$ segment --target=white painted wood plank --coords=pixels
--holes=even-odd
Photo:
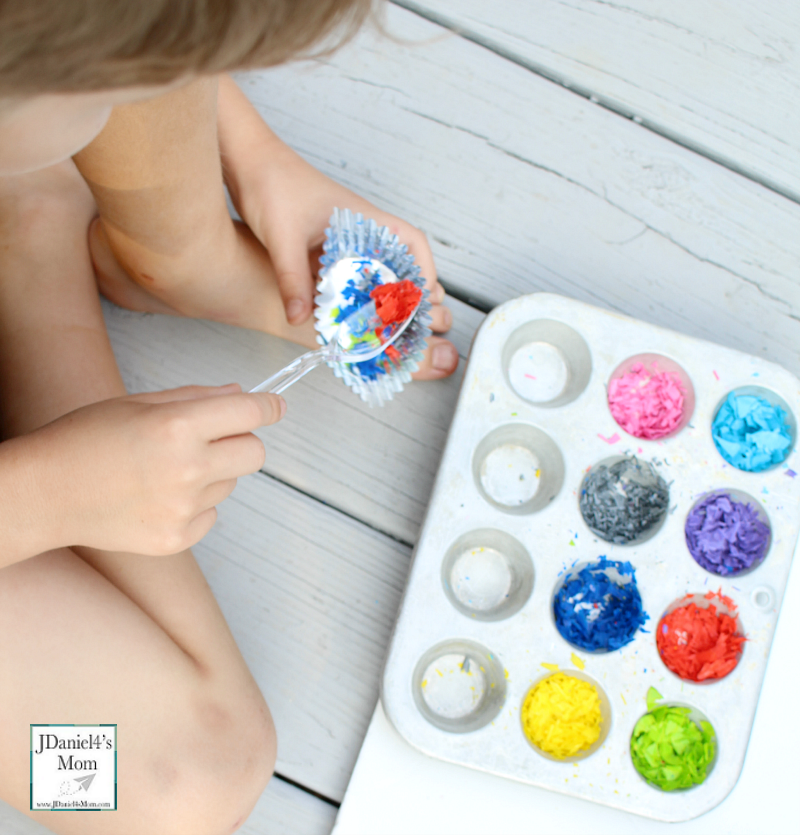
[[[408,568],[410,548],[261,474],[240,479],[232,496],[218,507],[218,522],[194,551],[236,640],[271,709],[278,733],[278,773],[329,798],[341,800],[377,698],[379,676]]]
[[[559,81],[683,143],[800,199],[800,86],[800,5],[791,0],[755,3],[744,0],[546,0],[505,0],[488,3],[483,0],[397,0],[399,5],[418,10],[555,80]]]
[[[53,835],[50,830],[29,818],[0,799],[0,831],[5,835]]]
[[[337,807],[303,791],[277,778],[273,778],[247,821],[238,831],[238,835],[329,835],[333,827],[337,812]]]
[[[242,835],[328,835],[333,827],[337,811],[336,807],[274,777],[268,785],[249,818],[238,831]],[[4,802],[0,800],[0,831],[5,835],[50,835],[51,830],[35,822]]]
[[[461,370],[449,380],[435,383],[413,383],[392,402],[375,410],[365,405],[325,367],[317,369],[285,392],[289,412],[283,422],[260,433],[268,448],[264,471],[406,542],[414,542],[427,504],[463,373],[463,360]],[[191,383],[218,384],[235,381],[250,389],[303,352],[299,346],[260,333],[212,323],[145,314],[134,314],[104,302],[106,322],[125,382],[131,392],[162,389]],[[454,316],[453,338],[464,355],[483,314],[455,300],[450,303]]]
[[[535,289],[558,292],[777,361],[800,373],[800,206],[795,203],[579,97],[482,48],[396,7],[389,7],[388,29],[406,41],[377,40],[369,32],[325,64],[284,67],[242,78],[243,88],[278,132],[318,167],[376,202],[419,225],[429,233],[442,277],[462,292],[493,304]]]

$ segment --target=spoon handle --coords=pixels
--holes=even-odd
[[[328,360],[330,352],[328,345],[319,349],[308,352],[297,358],[284,368],[251,390],[251,393],[266,391],[272,393],[279,394],[304,376],[314,368]]]

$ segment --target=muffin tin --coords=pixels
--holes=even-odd
[[[382,699],[388,717],[401,735],[428,755],[664,821],[688,820],[714,807],[731,791],[740,773],[800,523],[800,483],[796,419],[800,411],[800,380],[772,363],[551,294],[534,294],[510,301],[490,313],[477,334],[405,592],[382,679]],[[604,653],[578,651],[558,635],[551,602],[567,571],[603,556],[632,563],[648,622],[624,648]],[[734,601],[747,640],[738,665],[726,678],[706,683],[684,682],[666,668],[657,651],[654,631],[662,614],[687,595],[719,590]],[[717,758],[705,782],[686,790],[665,793],[645,782],[632,765],[629,747],[632,728],[646,711],[645,697],[651,684],[663,694],[663,703],[684,705],[713,724],[717,741]],[[648,536],[623,546],[599,539],[584,523],[577,500],[582,481],[590,466],[623,454],[651,463],[671,487],[667,520]],[[702,495],[719,489],[752,497],[772,529],[769,549],[761,564],[738,576],[724,578],[706,571],[690,556],[683,533],[687,514]],[[523,735],[519,710],[530,688],[552,672],[543,663],[596,684],[605,718],[599,743],[573,760],[559,761],[542,754]],[[608,408],[606,386],[621,365],[645,355],[665,358],[660,369],[679,368],[691,385],[684,424],[668,438],[651,442],[628,435],[616,424]],[[752,387],[788,407],[794,442],[784,463],[758,474],[741,471],[726,463],[715,449],[710,427],[717,409],[731,390]]]

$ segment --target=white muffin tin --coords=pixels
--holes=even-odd
[[[724,397],[733,389],[752,385],[780,398],[796,418],[800,413],[800,381],[781,367],[754,357],[551,294],[534,294],[510,301],[490,313],[476,337],[385,666],[381,696],[390,721],[411,744],[431,756],[665,821],[688,820],[714,807],[731,791],[740,773],[800,523],[800,468],[795,425],[793,450],[781,465],[761,473],[742,472],[723,461],[712,441],[710,424]],[[601,557],[632,562],[648,622],[629,645],[609,653],[588,653],[572,647],[556,632],[551,601],[566,568]],[[747,641],[737,668],[722,680],[700,684],[683,681],[665,667],[655,645],[655,628],[663,612],[682,596],[718,590],[734,599]],[[577,494],[588,467],[622,453],[651,462],[670,485],[670,512],[654,536],[630,545],[616,545],[598,539],[582,521]],[[685,704],[710,720],[717,734],[717,758],[705,782],[686,791],[664,792],[647,784],[633,767],[629,747],[633,725],[646,712],[645,697],[651,684],[671,703]],[[772,540],[765,560],[749,573],[726,579],[705,571],[692,559],[684,540],[685,517],[699,496],[718,489],[741,491],[757,501],[769,519]],[[532,684],[550,674],[543,661],[598,684],[604,711],[603,736],[587,756],[561,762],[547,757],[530,744],[521,730],[520,707]],[[685,371],[693,387],[694,409],[687,426],[662,441],[645,441],[626,434],[611,417],[606,398],[607,380],[626,358],[651,352],[674,361]],[[575,668],[573,652],[586,663],[583,672]]]

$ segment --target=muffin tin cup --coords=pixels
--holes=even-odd
[[[723,613],[734,618],[736,622],[736,634],[748,636],[741,618],[737,601],[733,600],[734,608],[729,606],[717,596],[709,598],[703,593],[695,593],[686,595],[671,602],[657,618],[653,627],[654,631],[661,628],[661,623],[663,618],[677,609],[687,606],[693,603],[699,608],[708,609],[711,605],[715,606],[717,613]],[[690,683],[695,686],[704,687],[716,685],[730,678],[739,666],[747,649],[747,640],[738,654],[736,665],[732,671],[721,678],[706,679],[702,681],[695,681],[681,677],[660,658],[663,667],[668,674],[681,682]]]
[[[712,414],[712,422],[728,398],[729,394],[740,395],[752,395],[763,398],[771,405],[779,407],[787,414],[785,420],[788,425],[791,442],[787,453],[779,463],[773,464],[762,470],[756,471],[740,469],[740,471],[756,477],[762,474],[783,466],[791,458],[797,447],[798,430],[796,410],[784,398],[771,388],[749,384],[735,387],[725,392],[724,396],[718,399]],[[728,463],[715,442],[714,445],[719,456],[724,462]],[[737,466],[732,464],[728,466]]]
[[[567,766],[586,759],[594,754],[602,747],[611,730],[612,720],[611,707],[607,696],[601,685],[592,677],[579,670],[571,669],[562,671],[567,675],[593,685],[597,691],[602,720],[598,739],[587,748],[565,758],[558,758],[540,748],[526,735],[523,728],[523,735],[533,750],[540,756],[552,762],[563,764]],[[520,708],[520,719],[522,722],[522,706],[530,693],[542,682],[553,676],[554,672],[547,672],[536,680],[526,692],[522,700]]]
[[[692,505],[684,521],[684,531],[686,531],[686,523],[692,510],[711,496],[728,495],[736,502],[753,507],[759,519],[770,531],[762,556],[749,567],[730,573],[720,573],[710,570],[698,562],[698,565],[712,577],[728,578],[743,577],[757,570],[768,557],[772,541],[771,525],[769,516],[761,503],[749,493],[743,490],[734,488],[711,490],[699,497]],[[687,543],[687,549],[691,555],[691,549]]]
[[[740,772],[798,532],[800,516],[800,478],[789,478],[787,470],[800,471],[796,446],[782,466],[757,474],[739,471],[722,461],[710,435],[715,409],[729,391],[754,383],[781,396],[794,415],[800,414],[800,380],[769,362],[550,294],[535,294],[510,301],[489,314],[476,336],[387,657],[380,690],[387,717],[408,742],[430,756],[660,820],[685,821],[712,809],[732,790]],[[552,593],[575,565],[596,562],[600,556],[632,563],[644,609],[651,618],[628,645],[607,653],[589,653],[569,645],[558,633],[552,617]],[[690,592],[718,591],[735,600],[747,640],[742,660],[725,678],[706,684],[679,680],[662,665],[654,633],[662,612]],[[630,758],[630,733],[644,711],[649,686],[661,691],[664,704],[683,702],[711,719],[720,754],[703,784],[678,793],[657,791],[640,777]],[[571,675],[586,674],[603,689],[611,716],[607,736],[591,754],[579,760],[553,761],[534,750],[522,731],[520,708],[529,689],[552,671],[544,663]],[[625,546],[601,540],[584,523],[577,503],[580,486],[588,467],[614,456],[633,456],[652,465],[669,486],[669,507],[658,529]],[[674,359],[693,382],[695,404],[691,420],[673,436],[657,441],[641,441],[621,431],[607,409],[606,382],[621,363],[644,351]],[[718,490],[741,490],[758,500],[770,520],[771,540],[768,555],[754,571],[734,577],[714,576],[695,563],[686,546],[684,527],[688,512],[701,495]],[[421,694],[422,658],[452,641],[471,642],[496,663],[489,681],[505,691],[479,719],[445,716],[459,726],[445,729]],[[549,351],[549,382],[534,393],[551,395],[561,379],[569,379],[560,395],[540,403],[518,391],[509,380],[510,361],[523,347],[540,342],[555,346],[566,361]],[[571,359],[568,343],[557,334],[577,333],[589,355]],[[535,490],[514,492],[531,474],[537,481]],[[561,361],[570,367],[568,378],[558,377]]]
[[[674,790],[667,792],[659,786],[649,781],[641,772],[634,768],[642,781],[651,789],[658,792],[681,795],[686,792],[697,791],[708,781],[719,759],[719,752],[720,748],[719,741],[714,724],[707,715],[692,705],[680,701],[660,702],[657,707],[689,708],[689,713],[685,715],[700,728],[702,722],[708,722],[714,730],[714,754],[706,770],[706,780],[702,783],[688,787]],[[634,729],[639,720],[650,711],[644,711],[634,723]]]

